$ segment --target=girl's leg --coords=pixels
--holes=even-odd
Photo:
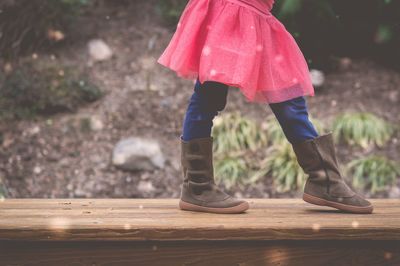
[[[212,120],[217,114],[225,108],[228,91],[228,86],[222,83],[211,81],[205,81],[202,85],[197,78],[194,88],[194,92],[191,97],[184,120],[183,126],[182,139],[185,141],[198,138],[210,137],[213,124]]]
[[[278,103],[274,103],[269,105],[275,115],[283,130],[286,137],[291,144],[301,142],[308,139],[312,139],[318,136],[318,134],[312,123],[309,120],[307,107],[305,97],[299,97],[287,101]]]
[[[225,107],[228,90],[228,86],[224,84],[212,81],[207,81],[202,84],[197,79],[193,94],[191,97],[184,120],[183,131],[181,138],[181,161],[184,179],[181,188],[181,195],[179,203],[180,208],[184,210],[198,211],[220,213],[240,213],[248,209],[249,205],[247,201],[238,199],[222,191],[215,182],[213,168],[213,138],[211,137],[212,121],[215,116]]]
[[[300,97],[284,102],[270,105],[280,124],[288,140],[292,145],[294,151],[299,164],[308,176],[304,189],[303,199],[312,204],[329,206],[346,212],[363,213],[371,213],[373,210],[371,203],[350,189],[343,179],[337,162],[332,133],[326,134],[319,136],[311,122],[309,121],[306,103],[304,97]]]

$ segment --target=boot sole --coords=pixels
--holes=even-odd
[[[327,200],[313,196],[309,194],[304,193],[303,196],[303,200],[307,202],[315,205],[332,207],[342,211],[353,213],[365,214],[369,214],[373,212],[373,207],[372,205],[364,207],[359,207],[348,205],[343,204]]]
[[[195,211],[206,212],[224,214],[232,214],[241,213],[245,211],[249,208],[249,206],[248,202],[244,202],[236,206],[223,208],[206,207],[193,204],[180,200],[179,203],[179,208],[182,210]]]

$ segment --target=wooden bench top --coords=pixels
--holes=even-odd
[[[163,199],[6,199],[0,202],[0,240],[329,240],[400,240],[400,199],[379,199],[371,200],[375,207],[373,214],[369,215],[345,214],[329,208],[310,205],[299,199],[248,199],[251,208],[245,213],[239,214],[217,214],[183,211],[178,209],[178,199]]]

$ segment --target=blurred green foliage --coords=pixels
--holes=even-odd
[[[4,199],[6,196],[6,189],[4,185],[2,183],[0,178],[0,201]]]
[[[155,7],[156,11],[164,20],[167,25],[171,26],[177,23],[188,1],[186,0],[157,0],[157,4]]]
[[[216,182],[222,182],[228,188],[236,185],[246,184],[248,176],[247,171],[253,167],[253,156],[255,152],[266,145],[268,141],[267,136],[254,121],[243,116],[238,112],[229,113],[218,116],[214,119],[214,125],[212,130],[212,134],[214,137],[214,144],[213,148],[215,156]]]
[[[65,111],[73,111],[81,104],[94,101],[101,97],[102,93],[96,85],[92,84],[86,74],[73,67],[63,66],[56,62],[46,61],[41,62],[32,60],[23,63],[10,73],[6,74],[0,74],[0,110],[3,110],[0,114],[0,119],[29,118],[39,114],[52,114]]]
[[[274,186],[278,192],[295,191],[303,187],[307,177],[299,165],[291,145],[287,140],[277,120],[273,115],[269,116],[261,126],[254,121],[235,112],[221,115],[217,117],[213,129],[216,180],[223,183],[227,188],[248,184],[252,184],[267,176],[272,177]],[[346,144],[356,144],[365,147],[375,143],[381,147],[388,141],[393,131],[384,120],[369,113],[351,113],[337,116],[333,132],[336,138],[344,139]],[[370,156],[350,161],[346,166],[346,171],[352,179],[353,185],[358,188],[369,189],[374,193],[381,191],[394,183],[396,179],[400,174],[399,166],[385,157]],[[325,134],[324,125],[318,120],[310,118],[320,135]]]
[[[383,119],[376,116],[370,113],[345,113],[337,116],[333,124],[333,128],[334,136],[337,141],[341,140],[348,144],[361,146],[365,149],[369,147],[374,144],[379,147],[383,147],[390,139],[395,129],[387,122]]]
[[[83,7],[88,6],[91,0],[42,0],[38,1],[26,0],[5,0],[0,2],[0,57],[9,60],[15,59],[22,55],[36,51],[39,49],[47,49],[55,45],[62,40],[70,33],[74,32],[73,22],[75,17],[81,12]]]
[[[302,188],[307,177],[299,165],[295,154],[290,143],[286,141],[279,144],[275,144],[272,149],[270,153],[266,155],[265,159],[260,163],[259,170],[254,173],[249,180],[255,181],[264,176],[268,174],[273,177],[273,183],[275,187],[278,192],[282,192],[295,191]]]
[[[251,184],[257,182],[263,177],[272,175],[274,184],[278,192],[286,192],[292,190],[296,190],[302,187],[306,177],[299,165],[293,150],[290,144],[287,140],[279,124],[274,116],[269,116],[261,127],[254,121],[243,116],[238,112],[222,114],[215,119],[213,130],[215,159],[215,164],[216,180],[223,183],[228,189],[236,185]],[[321,133],[323,131],[322,124],[313,118],[313,122]],[[259,160],[260,157],[264,159]]]
[[[239,186],[246,183],[247,172],[249,166],[245,159],[241,156],[237,157],[225,157],[214,161],[215,169],[215,178],[218,183],[223,183],[225,187],[229,189],[234,186]]]
[[[389,187],[395,185],[397,176],[400,176],[400,166],[393,161],[381,156],[369,156],[364,158],[354,160],[350,162],[347,166],[347,171],[352,173],[353,179],[353,185],[358,188],[369,189],[374,193],[385,190]]]
[[[214,120],[213,135],[216,135],[214,142],[215,152],[218,154],[226,152],[238,151],[242,151],[248,149],[253,151],[263,145],[267,144],[267,139],[265,134],[261,132],[258,125],[253,121],[244,117],[238,112],[228,113],[221,116],[217,116]]]
[[[306,176],[298,164],[297,159],[291,145],[287,140],[280,125],[274,115],[270,115],[266,120],[262,127],[266,134],[270,144],[271,144],[271,149],[257,167],[258,169],[250,177],[251,182],[255,182],[260,178],[268,174],[273,177],[273,182],[278,192],[285,192],[302,188],[306,179]],[[322,135],[325,131],[324,125],[318,120],[311,117],[309,117],[316,129]]]

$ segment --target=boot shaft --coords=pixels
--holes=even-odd
[[[212,150],[213,146],[213,137],[207,138],[200,138],[187,141],[183,141],[181,137],[181,160],[184,179],[181,192],[181,201],[199,206],[219,209],[221,211],[226,208],[235,208],[235,206],[241,205],[240,210],[241,208],[248,209],[248,204],[241,200],[236,199],[223,191],[217,186],[214,179],[213,164],[213,154]]]
[[[213,169],[212,153],[213,141],[213,137],[203,138],[195,139],[188,141],[183,141],[181,138],[181,162],[183,173],[184,178],[184,182],[190,181],[200,183],[209,182],[214,180]]]
[[[309,175],[306,185],[306,189],[311,190],[311,194],[315,190],[320,191],[322,186],[324,189],[326,194],[338,197],[350,197],[355,194],[347,185],[344,181],[339,168],[336,156],[332,133],[328,133],[309,140],[304,141],[300,143],[293,144],[293,149],[296,155],[299,165],[301,166],[305,173]]]

